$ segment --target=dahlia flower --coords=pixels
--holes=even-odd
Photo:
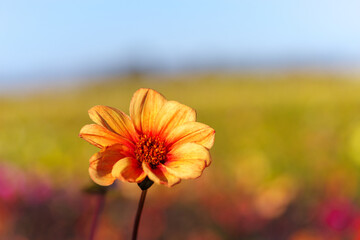
[[[130,103],[130,116],[115,108],[100,105],[92,107],[89,111],[89,116],[95,124],[85,125],[80,132],[80,137],[99,148],[99,152],[95,153],[90,159],[89,174],[93,181],[100,185],[106,186],[111,184],[117,179],[128,182],[141,183],[146,177],[156,183],[170,187],[178,183],[183,179],[194,179],[200,177],[203,171],[212,162],[209,150],[214,144],[215,130],[202,123],[196,122],[196,112],[191,108],[175,101],[168,101],[159,93],[151,89],[142,89],[135,91]]]

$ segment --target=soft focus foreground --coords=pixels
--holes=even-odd
[[[176,100],[198,110],[198,121],[211,125],[216,131],[216,141],[212,150],[213,162],[200,179],[185,181],[170,189],[163,186],[154,186],[149,189],[139,233],[139,239],[187,239],[191,240],[244,239],[288,239],[293,240],[360,239],[360,210],[358,189],[360,157],[360,85],[359,79],[311,74],[276,74],[265,77],[258,75],[221,75],[211,74],[195,76],[157,77],[133,77],[110,80],[76,89],[44,93],[28,96],[2,97],[0,103],[0,239],[85,239],[89,236],[91,223],[100,197],[85,190],[93,187],[88,175],[88,160],[96,148],[80,139],[77,134],[83,125],[91,122],[86,111],[95,105],[109,105],[127,111],[133,91],[141,87],[150,87],[164,94],[170,100]],[[108,189],[104,211],[101,216],[95,239],[129,239],[140,190],[136,184],[118,182]]]

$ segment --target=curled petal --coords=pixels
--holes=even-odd
[[[91,119],[96,123],[121,136],[133,141],[137,141],[137,135],[135,129],[131,120],[126,114],[121,111],[117,109],[106,106],[97,105],[91,108],[88,112]]]
[[[181,179],[169,173],[165,167],[161,164],[157,165],[156,168],[153,168],[146,163],[144,162],[143,161],[142,166],[145,173],[146,173],[150,180],[151,180],[158,184],[163,184],[169,187],[171,187],[180,182],[182,180]]]
[[[90,158],[89,163],[90,161],[89,172],[90,176],[94,182],[98,184],[103,186],[107,186],[112,184],[116,178],[111,174],[114,164],[124,157],[126,154],[126,147],[122,145],[117,144],[112,146],[104,148],[99,152],[95,154]]]
[[[135,159],[131,157],[127,157],[117,161],[112,170],[112,176],[119,179],[123,181],[132,182],[138,182],[136,183],[143,181],[146,176],[146,175],[142,168],[141,163],[140,163]]]
[[[96,124],[88,124],[90,125],[85,125],[80,131],[80,132],[79,136],[90,143],[100,148],[104,148],[104,147],[119,143],[124,145],[131,146],[132,144],[127,140],[119,135],[114,133],[103,127]]]
[[[167,160],[164,165],[168,172],[182,179],[192,179],[200,177],[204,169],[210,162],[210,155],[208,149],[198,144],[192,143],[185,143],[187,144],[178,145],[173,148],[167,155]]]
[[[133,121],[136,131],[144,133],[149,133],[154,126],[155,119],[159,111],[167,100],[159,93],[151,89],[144,89],[142,88],[136,91],[131,101],[130,106],[130,116]]]
[[[192,122],[196,121],[196,114],[195,110],[185,105],[179,103],[175,101],[167,101],[161,109],[158,114],[155,123],[155,132],[163,136],[164,136],[168,135],[171,131],[171,130],[180,125],[187,122],[192,121]]]
[[[177,145],[191,142],[199,144],[209,149],[213,146],[214,142],[215,134],[215,130],[210,127],[207,125],[197,122],[187,122],[177,127],[166,137],[166,141],[167,141],[169,145],[175,144]]]

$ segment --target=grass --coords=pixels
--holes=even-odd
[[[251,181],[245,179],[250,172],[263,172],[253,181],[265,182],[282,175],[289,176],[301,184],[325,181],[328,172],[341,169],[352,174],[358,168],[360,147],[359,131],[360,123],[360,82],[339,77],[307,74],[243,75],[208,74],[200,75],[173,76],[167,81],[166,77],[150,77],[143,79],[135,78],[112,79],[99,83],[92,83],[76,89],[64,89],[63,91],[43,92],[20,97],[4,98],[0,103],[1,115],[0,160],[18,165],[26,171],[37,171],[49,174],[58,182],[75,180],[81,183],[87,182],[87,159],[97,150],[78,137],[78,132],[83,125],[91,122],[87,115],[87,109],[99,104],[112,106],[127,112],[132,93],[140,87],[151,87],[162,93],[169,99],[175,100],[195,108],[198,113],[198,120],[216,128],[216,143],[213,149],[214,162],[211,171],[221,172],[227,181],[237,181],[252,185]]]
[[[147,239],[184,239],[193,234],[201,236],[217,236],[221,239],[318,239],[352,239],[358,233],[359,209],[360,123],[360,81],[356,77],[334,76],[322,74],[290,74],[258,74],[216,74],[165,76],[137,76],[109,79],[99,82],[92,82],[77,88],[45,91],[28,94],[0,97],[0,163],[11,167],[2,169],[0,198],[5,204],[5,219],[15,219],[0,235],[9,239],[21,229],[27,238],[46,239],[51,235],[61,239],[68,235],[75,239],[85,239],[87,235],[86,225],[92,217],[90,202],[93,197],[78,191],[89,185],[88,168],[88,158],[98,150],[77,136],[81,127],[91,122],[87,114],[88,109],[99,104],[112,106],[127,112],[132,94],[140,87],[150,87],[162,93],[169,99],[178,101],[196,109],[198,114],[198,121],[208,124],[216,130],[215,144],[212,150],[213,162],[200,179],[185,181],[170,190],[161,186],[151,187],[140,233]],[[123,183],[116,191],[109,191],[99,233],[102,239],[118,239],[119,235],[126,236],[133,216],[139,190],[136,185]],[[37,178],[23,178],[19,175],[28,173]],[[10,166],[15,164],[17,171]]]

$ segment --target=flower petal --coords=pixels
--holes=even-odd
[[[207,125],[197,122],[187,122],[177,127],[172,131],[170,133],[167,137],[166,135],[166,141],[167,141],[169,145],[176,144],[176,145],[191,142],[199,144],[209,149],[213,146],[214,142],[215,134],[215,130],[210,127]]]
[[[111,174],[114,164],[125,156],[125,146],[118,144],[112,146],[104,148],[99,152],[95,154],[90,158],[89,163],[90,161],[89,172],[90,176],[94,182],[98,184],[103,186],[107,186],[112,184],[116,178]]]
[[[132,182],[139,182],[143,181],[146,176],[146,175],[142,168],[141,163],[140,163],[135,159],[131,157],[127,157],[118,161],[114,166],[112,170],[112,176],[119,179],[123,181]]]
[[[98,105],[91,108],[88,112],[91,119],[96,123],[121,136],[133,141],[137,141],[137,135],[135,129],[131,120],[126,114],[119,110],[111,107]]]
[[[159,111],[167,100],[159,93],[151,89],[144,89],[142,88],[136,91],[131,101],[130,106],[130,116],[133,121],[135,128],[138,132],[147,133],[152,129],[154,125],[155,119]]]
[[[96,124],[88,124],[90,125],[85,125],[80,131],[80,132],[79,136],[90,143],[100,148],[104,148],[104,147],[119,143],[129,146],[131,146],[131,143],[124,138],[119,135],[112,132],[103,127]]]
[[[167,155],[167,160],[164,165],[168,172],[180,178],[185,179],[193,179],[201,176],[202,173],[208,162],[210,162],[210,155],[208,149],[198,144],[192,143],[185,143],[187,144],[178,145],[173,148]]]
[[[186,122],[192,121],[192,122],[196,121],[196,111],[193,109],[185,105],[179,103],[175,101],[167,101],[164,105],[159,112],[157,117],[155,121],[155,133],[160,134],[164,136],[168,135],[174,128]]]
[[[169,173],[166,169],[162,164],[157,165],[156,168],[154,168],[150,167],[147,163],[143,162],[142,166],[145,173],[146,173],[150,180],[151,180],[158,184],[163,184],[169,187],[171,187],[180,182],[182,180],[181,179]]]

